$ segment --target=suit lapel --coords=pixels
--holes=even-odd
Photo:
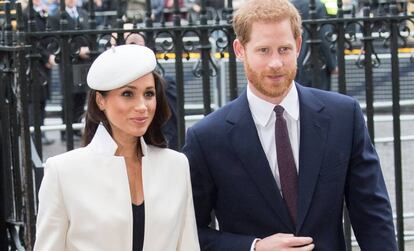
[[[297,85],[300,105],[300,142],[299,165],[299,186],[298,209],[298,214],[297,231],[299,231],[303,224],[310,206],[318,178],[321,165],[326,146],[327,133],[329,128],[329,117],[323,114],[324,105],[307,89]]]
[[[66,18],[68,23],[67,27],[68,25],[68,29],[72,29],[72,30],[76,28],[75,25],[76,27],[75,23],[75,19],[71,17],[71,15],[66,11],[65,10]]]
[[[235,102],[227,118],[227,122],[231,124],[231,128],[228,132],[230,142],[236,154],[243,163],[243,167],[250,176],[264,198],[287,228],[294,232],[294,228],[289,216],[288,212],[268,163],[266,156],[262,148],[257,132],[248,104],[246,92],[244,92]]]

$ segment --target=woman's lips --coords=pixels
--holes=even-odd
[[[136,118],[131,118],[131,120],[133,123],[140,124],[145,124],[146,120],[147,122],[148,117],[134,117]]]

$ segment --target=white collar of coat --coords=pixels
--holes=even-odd
[[[106,155],[110,154],[111,155],[115,155],[115,153],[118,147],[117,143],[114,140],[106,129],[102,124],[100,124],[97,129],[93,138],[89,144],[88,144],[87,148],[91,149],[96,152],[102,154]],[[140,137],[141,148],[142,150],[143,156],[147,156],[147,145],[143,137]]]

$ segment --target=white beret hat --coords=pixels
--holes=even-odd
[[[88,86],[92,89],[102,91],[109,91],[123,86],[153,71],[156,66],[156,59],[152,50],[144,46],[133,44],[123,45],[113,47],[107,50],[98,56],[92,64],[88,72],[87,81]]]

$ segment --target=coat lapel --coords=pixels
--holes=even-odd
[[[320,168],[322,164],[323,157],[326,147],[327,133],[329,129],[329,117],[323,114],[324,104],[320,101],[307,89],[298,85],[297,84],[300,104],[300,141],[299,164],[299,186],[298,209],[298,214],[297,231],[299,231],[303,224],[310,206],[318,178]]]
[[[257,132],[248,104],[246,92],[244,92],[239,98],[235,100],[231,111],[226,119],[231,126],[228,132],[230,142],[236,154],[242,162],[244,168],[260,191],[262,195],[267,202],[287,228],[289,228],[293,233],[294,229],[293,224],[290,219],[288,212],[268,163],[266,156],[262,148]]]

